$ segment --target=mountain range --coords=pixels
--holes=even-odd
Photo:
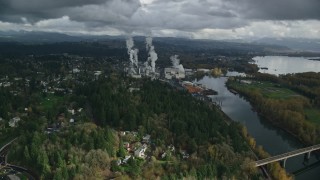
[[[89,42],[110,40],[115,39],[125,39],[125,36],[113,36],[103,35],[99,36],[95,35],[70,35],[62,33],[52,32],[25,31],[0,31],[0,42],[15,42],[31,44],[38,43],[45,43],[68,42],[74,42],[89,41]],[[301,51],[320,52],[320,39],[314,39],[292,38],[264,38],[253,40],[246,40],[242,39],[217,41],[213,40],[194,40],[179,38],[168,38],[164,37],[162,38],[156,38],[157,41],[183,42],[190,41],[195,41],[209,45],[211,41],[212,42],[228,43],[241,44],[247,44],[270,47],[270,46],[281,49],[289,49],[293,51]],[[144,37],[134,37],[138,40],[143,40]]]

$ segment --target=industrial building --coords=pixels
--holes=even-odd
[[[169,67],[171,68],[165,68],[164,70],[164,74],[166,79],[173,79],[171,78],[181,79],[185,78],[185,71],[182,71],[181,69],[173,67]]]

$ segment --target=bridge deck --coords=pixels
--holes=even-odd
[[[255,164],[256,167],[268,164],[272,162],[274,162],[286,159],[292,157],[302,154],[303,154],[317,150],[319,150],[320,148],[320,144],[309,147],[300,149],[298,149],[293,151],[278,155],[274,156],[264,159],[256,161]]]

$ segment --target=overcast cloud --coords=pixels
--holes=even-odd
[[[72,34],[88,34],[129,35],[179,36],[194,38],[223,39],[248,38],[271,37],[295,37],[320,38],[320,0],[89,0],[0,0],[0,30],[34,30],[39,31],[62,32]]]

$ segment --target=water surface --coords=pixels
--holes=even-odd
[[[260,69],[259,72],[278,75],[281,74],[295,73],[304,72],[320,72],[320,61],[310,60],[309,59],[311,58],[303,57],[298,57],[278,56],[258,56],[253,58],[255,64],[257,64],[259,68],[269,68],[267,69]]]

